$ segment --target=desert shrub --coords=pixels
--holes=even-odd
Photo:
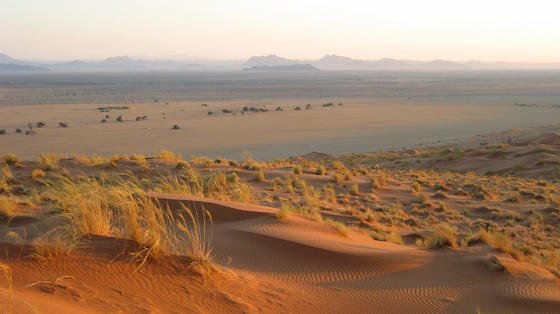
[[[140,169],[145,170],[149,169],[150,166],[148,161],[146,160],[145,155],[141,154],[132,154],[129,159],[135,161],[135,163]]]
[[[337,200],[336,198],[336,194],[335,190],[331,184],[327,184],[323,186],[323,190],[324,198],[329,202],[333,204],[336,204]]]
[[[6,180],[11,181],[14,179],[14,175],[9,165],[5,165],[5,166],[0,167],[0,176]]]
[[[212,247],[213,220],[211,214],[204,207],[195,205],[197,204],[195,203],[192,209],[186,206],[182,205],[182,212],[180,213],[177,225],[179,229],[183,234],[186,241],[180,246],[185,249],[179,249],[179,252],[183,251],[183,254],[189,256],[194,263],[201,265],[207,269],[211,267]]]
[[[173,214],[168,207],[164,206],[141,187],[137,178],[130,174],[127,176],[114,178],[111,182],[105,180],[86,177],[80,177],[74,180],[64,176],[59,176],[54,180],[48,182],[47,196],[55,202],[62,216],[65,220],[65,224],[50,231],[48,237],[40,238],[34,244],[38,256],[58,255],[60,250],[70,248],[69,243],[90,235],[109,235],[131,240],[138,245],[132,253],[133,260],[139,262],[139,267],[145,263],[148,258],[155,259],[173,254],[187,254],[195,262],[206,263],[210,257],[211,248],[207,240],[208,234],[205,224],[212,217],[203,209],[195,208],[196,213],[185,207]],[[57,241],[61,243],[60,248],[52,248]],[[176,233],[178,228],[182,232],[181,237]]]
[[[414,192],[420,192],[421,188],[422,188],[420,184],[416,181],[412,181],[411,184],[411,190]]]
[[[331,226],[340,234],[345,237],[348,237],[349,233],[348,228],[346,225],[341,222],[329,219],[327,219],[326,222]]]
[[[11,197],[4,195],[0,195],[0,219],[6,219],[4,218],[12,217],[15,213],[17,206],[17,202]]]
[[[327,174],[327,170],[324,165],[319,165],[316,170],[315,173],[317,175],[325,175]]]
[[[206,196],[212,198],[229,201],[248,202],[252,200],[252,196],[250,188],[247,184],[238,178],[234,180],[230,176],[229,181],[227,176],[224,172],[211,174],[204,178],[204,191]]]
[[[305,216],[313,220],[318,221],[322,221],[322,218],[320,214],[317,210],[295,203],[289,202],[283,202],[280,207],[279,212],[280,216],[288,216],[292,213],[297,213]]]
[[[502,232],[489,231],[482,229],[480,232],[480,239],[485,243],[491,247],[500,250],[500,251],[514,255],[515,253],[513,241],[509,236]]]
[[[294,185],[292,178],[293,177],[287,177],[285,178],[284,183],[285,192],[288,193],[293,193],[295,192]]]
[[[248,170],[255,171],[262,170],[263,168],[262,164],[254,160],[250,159],[251,160],[247,161],[244,168]]]
[[[80,164],[86,165],[91,163],[91,159],[86,155],[84,154],[74,155],[74,160]]]
[[[14,153],[11,153],[7,154],[2,157],[2,161],[7,164],[12,165],[16,165],[21,163],[23,161]]]
[[[91,158],[91,164],[95,166],[104,165],[111,165],[114,163],[107,158],[105,158],[96,154],[93,154]],[[116,167],[116,164],[115,165]]]
[[[59,163],[64,157],[64,156],[57,154],[43,154],[39,155],[38,160],[39,164],[43,170],[54,170],[59,169]]]
[[[435,192],[432,196],[433,198],[442,199],[446,199],[447,197],[447,196],[444,192],[440,191]]]
[[[192,196],[203,196],[203,184],[202,179],[195,170],[191,171],[182,176],[170,176],[162,177],[157,185],[156,191],[166,193],[176,194],[180,194]]]
[[[344,172],[346,171],[346,167],[342,161],[338,160],[334,160],[333,162],[332,160],[332,168],[333,168],[339,172]]]
[[[156,154],[156,158],[166,161],[178,162],[182,160],[183,158],[181,155],[168,150],[161,150]]]
[[[522,201],[522,198],[520,193],[514,193],[510,195],[504,200],[507,202],[509,202],[518,203]]]
[[[350,189],[350,193],[355,196],[359,195],[359,189],[357,184],[353,184],[355,185],[352,185]]]
[[[333,181],[338,184],[341,184],[344,180],[344,176],[341,174],[335,172],[335,173],[332,174]]]
[[[77,182],[65,176],[57,176],[56,179],[46,183],[48,188],[46,193],[47,197],[55,201],[57,206],[68,223],[69,233],[75,238],[91,235],[101,235],[106,236],[111,234],[111,225],[112,213],[109,207],[107,196],[104,192],[103,187],[98,181],[92,178],[81,178]]]
[[[291,213],[289,209],[283,206],[276,212],[276,217],[281,220],[284,220],[288,218],[290,214]]]
[[[398,244],[403,244],[403,242],[402,238],[400,234],[394,231],[392,231],[386,235],[386,241],[387,241]]]
[[[438,248],[446,246],[457,247],[457,233],[456,229],[444,223],[439,223],[441,224],[436,225],[430,236],[424,242],[426,247],[431,248]]]
[[[39,168],[37,168],[33,170],[31,176],[33,179],[37,179],[44,178],[46,175],[45,171]]]
[[[62,256],[66,256],[70,254],[77,244],[77,240],[67,233],[63,227],[59,227],[51,230],[34,239],[31,244],[34,252],[31,257],[45,262],[50,259]]]
[[[270,189],[275,192],[281,192],[283,189],[283,183],[281,178],[279,177],[275,177],[270,183]]]
[[[257,171],[256,170],[255,177],[255,181],[260,182],[262,182],[261,183],[266,181],[266,178],[263,170],[261,169]]]
[[[293,170],[294,174],[302,174],[303,172],[302,167],[298,165],[294,166],[293,165]]]

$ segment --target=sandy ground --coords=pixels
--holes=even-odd
[[[274,159],[317,151],[332,153],[368,152],[383,149],[393,149],[466,137],[509,129],[547,125],[558,121],[560,109],[548,106],[560,104],[560,72],[550,71],[422,72],[351,72],[321,71],[317,73],[255,73],[235,72],[213,73],[49,73],[0,76],[0,129],[6,129],[7,134],[0,137],[0,153],[13,151],[30,159],[43,152],[100,154],[127,153],[151,153],[162,148],[173,150],[187,155],[196,154],[240,159],[244,150],[261,159]],[[281,105],[286,111],[242,115],[218,114],[208,117],[207,111],[219,112],[223,109],[239,110],[244,106],[266,106],[269,110]],[[46,122],[46,127],[38,130],[35,136],[14,135],[15,128],[20,128],[25,132],[27,123]],[[130,110],[112,111],[106,124],[99,123],[105,115],[95,109],[102,106],[129,106]],[[327,102],[344,103],[342,107],[321,108]],[[297,105],[303,109],[306,104],[312,104],[313,110],[292,111]],[[534,104],[540,107],[519,107],[514,103]],[[70,123],[67,129],[58,128],[58,122]],[[114,122],[120,113],[125,118],[123,123]],[[146,121],[135,121],[136,116],[148,116]],[[177,123],[181,130],[170,130]]]
[[[478,311],[496,313],[554,313],[560,303],[560,286],[546,274],[531,265],[503,257],[517,273],[509,274],[491,271],[484,265],[489,250],[477,248],[466,251],[445,250],[432,251],[373,240],[365,234],[353,231],[345,238],[327,225],[296,216],[280,221],[274,217],[275,209],[261,206],[210,201],[202,201],[214,217],[214,253],[217,270],[210,274],[198,272],[189,265],[176,260],[147,265],[135,272],[135,266],[111,256],[111,251],[120,244],[116,239],[89,239],[87,247],[69,257],[62,257],[43,264],[22,257],[11,262],[15,287],[13,307],[15,313],[125,312],[130,313],[165,312],[219,312],[224,313],[247,312],[343,312],[354,313],[373,312],[396,313],[473,313]],[[182,201],[192,206],[194,201],[179,197],[161,196],[176,207]],[[3,302],[5,308],[10,304],[8,296],[4,295]],[[26,226],[41,228],[40,222]],[[18,251],[12,247],[10,253],[17,256]]]
[[[396,149],[436,140],[447,140],[516,127],[526,127],[557,122],[560,110],[524,108],[498,103],[459,104],[416,101],[403,99],[361,100],[345,102],[343,106],[322,107],[318,99],[306,101],[226,102],[208,103],[208,107],[202,107],[200,102],[160,104],[131,104],[129,110],[115,110],[108,113],[100,112],[97,108],[104,105],[93,104],[29,105],[4,105],[0,117],[0,127],[8,130],[9,134],[0,136],[0,154],[14,152],[26,158],[32,158],[43,152],[55,152],[69,154],[83,153],[105,155],[127,152],[133,152],[149,154],[164,148],[179,152],[187,156],[193,155],[222,156],[239,159],[246,150],[261,159],[274,159],[317,151],[332,153],[365,152],[383,149]],[[246,105],[260,107],[265,105],[271,109],[282,106],[286,111],[242,114],[221,114],[222,109],[239,110]],[[38,134],[31,136],[13,133],[16,128],[20,128],[25,132],[30,121],[34,124],[40,120],[47,125],[41,129],[33,128]],[[293,111],[294,106],[304,107],[308,103],[312,104],[312,110]],[[148,116],[148,120],[135,121],[136,116]],[[69,123],[68,129],[59,127],[58,122]],[[100,122],[106,115],[111,116],[105,124]],[[120,115],[124,116],[124,122],[114,121]],[[181,126],[181,130],[171,130],[173,125]],[[208,110],[215,113],[211,116],[207,115]]]

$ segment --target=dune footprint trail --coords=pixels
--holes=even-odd
[[[466,252],[447,249],[433,251],[372,240],[367,235],[352,231],[347,238],[339,234],[331,226],[294,215],[285,220],[279,220],[274,215],[276,210],[262,206],[193,199],[189,201],[171,197],[165,199],[170,202],[180,202],[206,208],[214,215],[214,230],[213,241],[215,261],[236,271],[249,274],[268,284],[290,291],[299,291],[289,299],[300,299],[313,310],[321,312],[415,312],[430,313],[453,312],[556,312],[560,307],[560,287],[557,283],[528,278],[515,278],[501,272],[492,272],[484,265],[488,255],[483,252]]]

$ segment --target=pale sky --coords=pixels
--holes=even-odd
[[[476,60],[487,61],[560,62],[560,4],[556,1],[504,1],[500,0],[442,1],[437,0],[407,1],[401,0],[369,1],[347,0],[343,1],[287,0],[270,1],[222,0],[191,1],[186,0],[0,0],[0,52],[22,59],[97,59],[119,55],[160,57],[187,56],[220,59],[244,59],[254,55],[276,54],[284,57],[300,59],[317,59],[326,54],[334,54],[363,59],[377,59],[385,57],[422,60],[443,59],[458,61]]]

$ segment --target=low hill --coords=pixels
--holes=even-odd
[[[281,72],[304,71],[316,71],[320,70],[316,67],[310,64],[291,64],[293,65],[271,66],[254,66],[249,68],[245,68],[244,71],[252,71],[259,72],[257,71],[268,72]]]

